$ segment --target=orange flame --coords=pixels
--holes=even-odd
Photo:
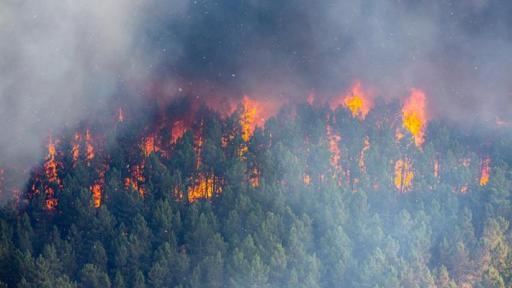
[[[217,183],[221,182],[219,178],[212,175],[206,175],[200,174],[198,178],[194,182],[188,189],[188,199],[190,203],[191,203],[199,199],[207,198],[205,199],[211,198],[214,194],[222,193],[222,187]]]
[[[44,165],[45,173],[47,177],[49,182],[56,183],[60,182],[59,181],[57,171],[57,163],[55,159],[56,154],[56,150],[55,143],[54,143],[51,138],[48,145],[48,155],[46,159],[46,161]]]
[[[414,177],[413,167],[411,162],[407,159],[405,161],[400,159],[396,161],[395,166],[395,172],[394,183],[399,192],[404,192],[409,190],[412,186],[412,181]]]
[[[95,155],[94,147],[92,143],[92,137],[90,132],[87,128],[85,137],[86,145],[86,157],[87,161],[90,161],[94,159]]]
[[[91,187],[91,191],[93,195],[94,206],[97,208],[100,207],[101,203],[102,186],[100,183],[96,183]]]
[[[124,183],[126,189],[131,188],[136,191],[138,192],[141,197],[144,197],[145,193],[145,188],[144,190],[143,184],[145,180],[145,178],[143,174],[144,167],[144,163],[139,164],[141,165],[137,165],[133,166],[133,168],[131,172],[132,174],[132,178],[125,178]]]
[[[416,146],[419,147],[423,144],[424,140],[424,136],[425,130],[427,124],[426,101],[425,93],[423,91],[416,89],[412,89],[411,95],[406,101],[402,109],[402,113],[403,127],[409,131],[413,135]]]
[[[80,142],[81,136],[78,132],[76,133],[75,133],[72,145],[71,155],[72,154],[73,165],[77,165],[76,164],[79,158],[80,152]]]
[[[357,117],[363,121],[373,106],[373,102],[369,99],[368,92],[363,90],[362,86],[360,81],[357,81],[351,88],[342,98],[334,99],[330,104],[332,110],[334,110],[341,105],[350,110],[353,117]]]
[[[490,163],[491,159],[488,157],[482,160],[481,169],[481,173],[480,180],[479,182],[480,186],[485,186],[488,184],[490,176]]]
[[[48,154],[45,161],[44,166],[45,175],[50,183],[54,183],[60,186],[61,185],[61,181],[58,176],[57,171],[58,164],[56,160],[56,149],[55,142],[50,138],[48,145]],[[54,210],[57,205],[57,200],[54,196],[54,188],[50,187],[45,187],[46,197],[46,203],[47,209],[51,211]]]

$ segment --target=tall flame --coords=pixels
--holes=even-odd
[[[331,101],[330,105],[333,110],[342,105],[349,110],[354,118],[357,117],[363,121],[373,106],[373,102],[369,99],[369,92],[363,90],[362,86],[360,81],[357,81],[345,95],[341,98]]]
[[[423,91],[416,89],[412,89],[411,94],[405,103],[402,109],[402,113],[403,127],[405,128],[413,135],[416,146],[419,147],[423,144],[424,140],[424,136],[425,130],[427,124],[426,99],[425,94]]]
[[[489,157],[486,158],[482,160],[481,169],[481,173],[480,180],[479,182],[480,186],[485,186],[488,184],[490,176],[490,161],[491,161]]]

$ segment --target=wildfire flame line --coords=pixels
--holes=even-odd
[[[426,99],[425,94],[423,91],[416,89],[412,89],[411,94],[405,102],[403,107],[402,112],[403,127],[409,131],[413,135],[416,146],[419,147],[423,144],[424,140],[424,135],[427,122],[426,103]]]

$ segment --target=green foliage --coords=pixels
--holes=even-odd
[[[82,158],[75,167],[66,166],[59,172],[64,184],[55,193],[59,201],[55,211],[46,210],[44,192],[26,197],[27,205],[14,209],[5,206],[0,213],[0,287],[347,287],[458,287],[469,284],[475,287],[510,287],[512,283],[512,235],[509,222],[512,217],[510,163],[505,159],[493,158],[489,185],[478,186],[479,147],[449,127],[436,122],[431,125],[424,146],[419,150],[407,136],[397,144],[394,138],[397,119],[389,118],[389,123],[382,123],[376,115],[395,115],[385,109],[370,112],[366,120],[353,119],[347,111],[338,110],[325,119],[328,109],[301,105],[293,115],[284,111],[268,121],[264,129],[257,129],[247,145],[248,150],[242,158],[237,152],[242,144],[236,115],[226,119],[208,110],[201,109],[192,127],[202,127],[201,165],[197,166],[196,131],[189,131],[168,149],[169,158],[157,151],[148,155],[141,154],[139,141],[142,129],[135,125],[111,139],[112,146],[90,165]],[[222,179],[222,194],[188,203],[188,190],[199,173],[211,173]],[[406,193],[397,193],[393,183],[395,160],[406,158],[413,162],[415,174],[411,190]],[[103,163],[109,161],[105,175],[101,208],[93,207],[90,187]],[[331,133],[340,133],[341,171],[333,167],[326,125],[330,125]],[[145,193],[143,197],[132,187],[126,187],[124,181],[142,161]],[[359,163],[363,141],[367,135],[371,144],[365,155],[366,170],[361,170]],[[259,186],[253,187],[248,180],[255,167],[259,172]],[[433,174],[435,159],[441,162],[438,177]],[[237,135],[223,146],[221,139],[231,133]],[[500,157],[503,148],[494,148],[493,157]],[[459,193],[462,184],[468,184],[468,193]],[[304,183],[305,173],[311,178],[309,185]]]

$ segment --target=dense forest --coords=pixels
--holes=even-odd
[[[0,215],[0,287],[360,287],[512,287],[511,181],[512,139],[507,127],[476,124],[465,128],[443,120],[427,119],[420,107],[411,123],[406,123],[407,112],[402,102],[377,100],[365,110],[359,98],[336,105],[305,103],[285,105],[273,116],[263,120],[257,103],[247,97],[229,113],[221,113],[207,105],[198,105],[185,97],[137,118],[126,109],[118,108],[109,121],[102,119],[48,138],[46,156],[32,172],[22,192],[3,206]],[[7,171],[0,182],[9,180]]]

